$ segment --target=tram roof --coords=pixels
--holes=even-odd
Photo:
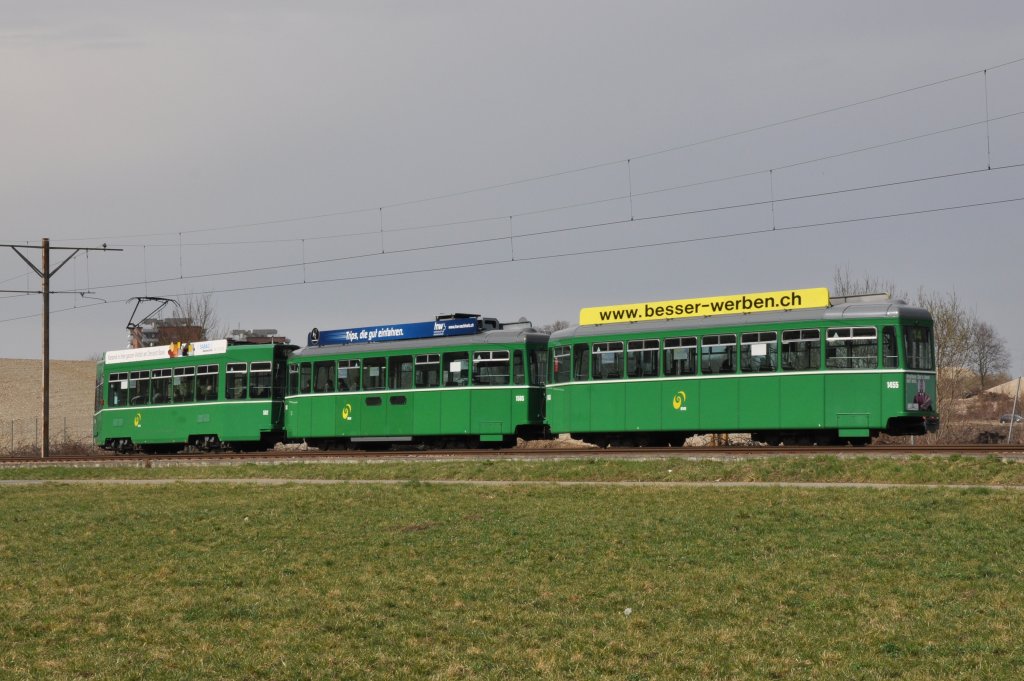
[[[503,344],[524,343],[530,341],[542,344],[546,344],[548,336],[531,328],[492,330],[468,335],[445,337],[436,337],[399,341],[386,341],[345,345],[307,346],[294,351],[293,356],[306,357],[349,355],[360,355],[407,350],[422,352],[437,348],[445,348],[495,344]]]
[[[629,322],[576,326],[557,331],[551,335],[551,340],[610,335],[729,327],[734,328],[776,324],[784,324],[806,322],[837,322],[884,318],[892,319],[929,321],[933,318],[927,310],[897,301],[862,303],[844,303],[826,308],[724,315],[664,320]]]
[[[169,353],[170,345],[150,346],[139,348],[125,348],[105,352],[98,364],[115,366],[120,364],[137,363],[157,363],[188,364],[220,361],[248,354],[266,355],[268,349],[273,354],[279,352],[288,352],[298,346],[282,343],[255,343],[247,341],[237,341],[230,339],[212,339],[203,341],[190,341],[181,343],[173,355]],[[181,348],[186,346],[192,348],[183,355]]]

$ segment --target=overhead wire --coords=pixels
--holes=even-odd
[[[1011,203],[1024,201],[1024,196],[1012,198],[942,207],[869,216],[781,227],[775,229],[767,228],[717,235],[711,235],[659,242],[570,252],[566,253],[546,254],[520,259],[521,260],[541,260],[559,257],[565,257],[623,251],[672,245],[741,237],[776,232],[855,223],[876,220],[904,217]]]
[[[671,245],[737,238],[762,234],[769,234],[787,231],[857,223],[876,220],[893,219],[913,216],[1007,204],[1024,201],[1024,196],[1011,198],[868,216],[795,225],[773,229],[769,227],[732,233],[683,238],[650,243],[553,253],[515,258],[509,258],[444,266],[437,266],[392,272],[380,272],[312,280],[203,290],[202,294],[242,292],[351,281],[473,268],[518,262],[545,260],[659,247]],[[102,305],[124,302],[132,298],[126,298],[88,304],[75,308],[64,308],[50,311],[53,314]],[[40,317],[39,313],[0,319],[0,323]],[[626,223],[631,220],[625,219],[617,222]],[[180,293],[167,295],[186,295]]]
[[[393,228],[384,230],[385,234],[449,227],[506,220],[510,217],[520,218],[609,203],[629,199],[632,211],[632,199],[736,180],[799,167],[903,144],[987,124],[991,122],[1024,116],[1024,110],[989,119],[981,120],[849,150],[761,169],[640,192],[633,192],[630,179],[630,193],[546,208],[511,213],[511,215],[495,215]],[[380,229],[315,236],[249,240],[239,240],[212,242],[188,242],[173,244],[148,243],[144,244],[111,244],[123,248],[140,248],[144,245],[156,248],[166,248],[255,245],[277,243],[292,243],[301,240],[332,240],[378,234]]]
[[[397,202],[371,208],[337,211],[310,216],[305,216],[232,225],[171,232],[155,232],[145,236],[177,234],[179,253],[179,274],[178,278],[149,280],[147,272],[144,281],[105,285],[98,287],[108,289],[143,284],[147,286],[151,283],[157,284],[175,280],[205,278],[279,269],[295,268],[298,264],[277,265],[241,270],[184,276],[181,251],[184,246],[221,245],[231,244],[236,245],[247,243],[278,243],[296,239],[219,242],[182,242],[182,235],[207,231],[278,224],[336,216],[370,212],[376,209],[379,219],[379,230],[338,235],[315,236],[305,237],[311,240],[319,239],[345,238],[365,234],[379,233],[381,238],[381,252],[352,255],[311,261],[306,261],[304,254],[301,266],[323,264],[340,261],[446,248],[454,246],[469,245],[500,241],[509,241],[512,253],[512,261],[516,260],[514,253],[514,240],[526,237],[536,237],[568,231],[588,229],[639,221],[664,219],[674,217],[771,204],[773,211],[776,202],[793,201],[859,191],[923,182],[1020,167],[1024,164],[1017,164],[985,168],[933,176],[924,178],[919,178],[796,196],[775,198],[774,193],[774,182],[772,176],[774,171],[828,160],[916,140],[984,124],[986,128],[986,150],[990,165],[991,153],[991,144],[988,128],[991,122],[1024,115],[1023,111],[992,118],[988,116],[988,93],[987,72],[1024,61],[1022,57],[986,69],[948,78],[836,107],[727,134],[631,157],[626,159],[588,166],[510,182],[407,201]],[[752,171],[721,178],[717,178],[636,193],[632,189],[631,161],[689,148],[759,131],[831,113],[965,78],[982,73],[985,79],[986,117],[984,121],[978,121],[900,139],[820,157],[774,167],[767,170],[771,184],[771,196],[769,200],[719,206],[708,208],[636,217],[632,210],[632,201],[634,197],[648,196],[693,187],[763,174],[765,170]],[[629,191],[627,195],[609,197],[583,202],[516,213],[511,215],[466,219],[460,221],[400,227],[385,230],[383,224],[383,209],[394,208],[516,185],[618,164],[625,162],[629,171]],[[509,230],[506,236],[450,242],[441,244],[385,251],[383,240],[385,233],[454,226],[500,220],[510,220]],[[515,234],[511,223],[514,217],[522,217],[623,200],[630,199],[630,216],[628,220],[615,220]],[[212,290],[211,292],[225,292],[253,290],[283,286],[290,286],[373,277],[387,276],[483,266],[505,262],[510,260],[500,260],[478,263],[468,263],[463,265],[434,267],[393,273],[380,273],[328,279]],[[547,254],[518,258],[519,261],[548,259],[555,257],[568,257],[593,253],[627,250],[713,239],[732,238],[760,233],[766,230],[749,231],[668,241],[650,244],[638,244],[600,249],[554,254]],[[777,227],[777,231],[810,228],[870,220],[916,215],[925,213],[1001,204],[1024,200],[1020,198],[1014,198],[954,206],[834,221]],[[126,244],[127,248],[142,246],[144,255],[147,246],[158,247],[171,244]],[[1,320],[4,322],[27,317],[15,317]],[[108,303],[100,302],[80,307],[89,307]],[[20,274],[3,281],[9,281],[20,277]],[[85,276],[89,277],[88,264]],[[770,231],[775,231],[774,224]],[[77,269],[75,277],[77,283]],[[66,311],[72,308],[57,311]]]
[[[911,179],[886,182],[801,195],[753,201],[642,216],[633,216],[625,220],[609,220],[528,232],[521,232],[511,237],[507,235],[457,241],[391,250],[384,253],[372,252],[311,260],[306,258],[304,246],[301,262],[260,266],[250,266],[246,268],[155,279],[147,278],[143,280],[94,286],[95,290],[120,288],[131,286],[165,283],[178,280],[207,278],[297,268],[330,263],[433,250],[458,246],[467,246],[513,239],[521,239],[603,227],[692,215],[696,215],[826,197],[863,191],[868,191],[992,172],[1024,168],[1024,163],[989,168],[982,168]]]
[[[179,229],[142,234],[138,236],[162,236],[180,233],[189,234],[263,226],[344,216],[409,206],[521,185],[589,171],[693,148],[835,113],[979,75],[987,79],[987,72],[1000,69],[1024,62],[1023,56],[996,65],[906,88],[880,95],[773,122],[662,149],[618,159],[540,175],[413,199],[380,204],[361,208],[322,212],[314,214],[217,226],[209,226],[190,229]],[[121,234],[77,238],[69,241],[84,241],[134,236]]]

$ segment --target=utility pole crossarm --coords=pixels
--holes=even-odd
[[[100,251],[123,252],[122,248],[108,248],[105,243],[100,247],[59,247],[46,245],[36,246],[24,244],[0,244],[0,247],[7,247],[12,249],[36,274],[42,278],[55,274],[69,261],[78,253],[82,251]],[[73,252],[57,266],[46,274],[24,255],[19,249],[45,249],[50,251],[57,250],[70,250]]]
[[[99,247],[73,247],[47,246],[47,250],[97,251],[124,251],[120,248],[115,248],[107,247],[105,244]],[[26,244],[0,244],[0,247],[9,247],[15,249],[42,249],[45,247]]]
[[[43,272],[32,262],[21,253],[18,246],[10,245],[12,249],[38,276],[43,277],[45,276]]]
[[[50,291],[49,294],[75,294],[77,295],[94,294],[96,291],[88,291],[73,290],[69,291]],[[0,289],[0,293],[10,293],[33,294],[41,294],[42,290],[16,290]]]
[[[48,238],[42,238],[40,247],[23,244],[0,244],[0,248],[9,246],[41,279],[41,291],[3,291],[14,293],[41,293],[43,298],[42,361],[42,425],[40,457],[46,459],[49,455],[49,315],[49,299],[51,293],[81,293],[74,291],[50,291],[50,279],[80,251],[123,251],[118,248],[108,248],[105,243],[100,247],[51,247]],[[50,269],[50,250],[72,251],[56,268]],[[41,267],[38,267],[22,253],[20,249],[38,249],[42,250]]]
[[[50,271],[50,276],[55,274],[69,261],[79,252],[83,249],[76,249],[55,268]]]

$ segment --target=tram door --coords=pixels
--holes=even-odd
[[[337,386],[338,397],[335,407],[337,411],[337,433],[339,437],[347,438],[360,435],[362,431],[363,408],[357,409],[361,397],[357,394],[360,389],[361,373],[360,368],[361,364],[359,359],[343,359],[338,361],[337,374]]]
[[[312,390],[315,396],[308,400],[310,407],[310,436],[330,438],[337,436],[340,417],[336,408],[337,398],[335,394],[336,386],[336,362],[332,360],[314,362],[313,367],[313,379]]]
[[[409,407],[413,414],[413,427],[412,434],[417,436],[442,434],[441,425],[442,404],[440,386],[441,374],[440,353],[427,353],[414,356],[415,371],[414,376],[414,386],[417,390],[409,395]]]
[[[738,428],[739,420],[739,407],[738,382],[734,377],[737,372],[737,361],[738,349],[735,334],[705,335],[701,342],[701,375],[707,378],[701,382],[701,428],[720,431]]]
[[[591,395],[589,387],[586,382],[589,378],[589,366],[590,362],[589,345],[585,343],[573,345],[572,372],[572,382],[580,382],[567,395],[569,399],[568,411],[573,431],[586,432],[591,430]]]
[[[413,403],[409,392],[413,386],[413,358],[410,354],[390,357],[388,371],[390,392],[385,396],[386,419],[388,434],[395,436],[405,436],[413,434]]]
[[[359,435],[368,437],[389,435],[387,428],[387,408],[386,403],[388,395],[385,391],[387,386],[387,374],[386,359],[382,357],[371,357],[363,360],[362,374],[364,394],[360,396],[359,403],[361,428]]]
[[[289,438],[304,438],[309,436],[310,420],[309,399],[299,397],[304,393],[309,393],[311,389],[311,364],[307,363],[288,365],[288,395],[286,399],[285,416],[285,428]]]

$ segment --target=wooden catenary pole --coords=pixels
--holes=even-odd
[[[42,426],[41,441],[37,441],[41,458],[49,457],[49,396],[50,342],[50,308],[49,301],[51,292],[50,279],[55,274],[80,251],[120,251],[124,249],[107,248],[105,243],[101,248],[69,247],[50,247],[49,238],[43,238],[39,247],[17,244],[0,244],[0,247],[10,247],[41,279],[41,288],[37,291],[0,290],[0,292],[38,294],[42,294],[43,299],[42,322],[42,365],[41,386],[42,390],[41,411],[41,422]],[[68,250],[72,252],[51,271],[50,264],[50,250]],[[42,250],[41,267],[38,267],[18,249],[33,249],[38,248]],[[54,293],[66,293],[81,294],[86,292],[78,291],[57,291]],[[40,433],[37,423],[36,435],[39,439]]]

